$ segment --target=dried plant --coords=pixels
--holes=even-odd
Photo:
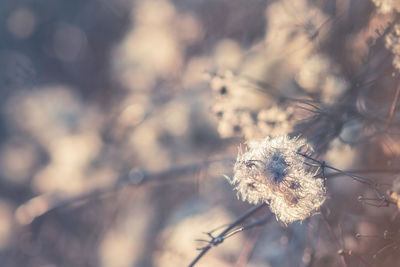
[[[343,15],[331,16],[326,6],[307,11],[303,10],[312,3],[300,1],[293,5],[283,0],[270,5],[267,12],[269,22],[266,40],[272,44],[259,54],[271,56],[271,67],[266,62],[266,69],[278,75],[256,79],[230,73],[224,76],[215,76],[211,81],[211,86],[216,94],[216,101],[213,110],[218,119],[218,129],[221,137],[243,137],[247,144],[247,148],[241,148],[234,166],[232,178],[226,176],[237,192],[238,197],[252,204],[268,205],[278,220],[287,226],[297,221],[310,221],[318,213],[326,226],[338,252],[340,265],[346,266],[361,262],[368,266],[377,259],[377,255],[396,246],[399,242],[395,241],[381,247],[372,259],[347,248],[346,242],[337,237],[335,228],[343,235],[342,225],[334,226],[330,223],[336,218],[329,218],[330,199],[338,201],[337,191],[330,187],[330,177],[345,176],[368,187],[367,196],[359,196],[357,200],[366,205],[380,208],[399,205],[398,181],[393,179],[393,187],[386,192],[385,186],[379,180],[358,173],[378,172],[387,173],[390,179],[397,169],[386,169],[346,171],[334,166],[342,155],[334,155],[335,147],[361,148],[368,152],[375,144],[381,145],[386,160],[390,157],[397,162],[399,119],[397,108],[400,92],[396,73],[399,69],[398,28],[398,6],[396,1],[373,1],[377,7],[377,12],[371,14],[371,19],[365,23],[365,29],[353,41],[355,47],[337,44],[338,39],[351,35],[343,26],[351,20]],[[354,58],[342,58],[337,52],[338,47],[354,49]],[[243,101],[245,93],[262,95],[261,104]],[[218,243],[213,236],[207,249],[221,243],[231,230],[227,228]],[[292,23],[293,17],[304,21],[294,27],[286,27]],[[322,31],[318,46],[307,46],[307,40],[313,44]],[[291,82],[280,81],[278,73]],[[333,159],[332,165],[327,164],[324,159]],[[378,89],[383,86],[388,89],[382,93]],[[303,47],[294,52],[295,44]],[[360,42],[364,42],[364,47],[360,49]],[[204,249],[195,262],[203,255]],[[296,10],[301,13],[293,16]],[[245,69],[240,71],[249,75]],[[376,32],[371,34],[371,27]]]
[[[249,1],[213,0],[193,1],[163,0],[23,1],[3,0],[0,6],[4,19],[0,41],[0,214],[0,265],[9,267],[26,266],[175,266],[184,264],[218,266],[397,266],[400,261],[400,168],[400,0],[303,0]]]
[[[230,181],[235,187],[240,197],[244,200],[254,204],[265,202],[269,204],[271,210],[279,220],[286,224],[307,218],[314,212],[319,209],[325,200],[325,189],[323,179],[318,179],[305,163],[305,158],[298,153],[306,144],[305,140],[283,136],[283,137],[267,138],[259,142],[250,143],[248,151],[239,153],[237,160],[234,167],[234,177]]]

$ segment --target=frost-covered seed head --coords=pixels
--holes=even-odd
[[[244,200],[254,204],[264,202],[269,203],[271,211],[275,214],[277,218],[286,224],[299,220],[303,220],[312,215],[312,213],[319,209],[325,200],[325,195],[326,191],[322,179],[316,179],[313,173],[306,169],[303,156],[298,154],[299,150],[307,144],[304,139],[284,137],[270,138],[268,137],[260,142],[254,142],[249,144],[249,148],[245,153],[240,152],[234,167],[234,176],[231,182],[235,187],[240,197]]]

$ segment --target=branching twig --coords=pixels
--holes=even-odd
[[[351,178],[361,183],[365,184],[374,190],[378,198],[382,203],[391,204],[396,204],[395,202],[391,201],[389,197],[378,189],[378,184],[374,179],[367,177],[348,172],[329,165],[324,162],[325,161],[320,161],[304,153],[298,152],[298,154],[313,162],[317,163],[317,167],[321,167],[319,168],[326,169],[324,168],[330,169],[340,174],[342,174]],[[315,165],[310,164],[313,166]]]
[[[191,267],[195,265],[213,246],[217,246],[218,244],[222,243],[224,239],[230,232],[230,231],[243,222],[255,213],[267,205],[266,203],[262,203],[250,209],[239,217],[233,222],[229,225],[216,237],[214,237],[210,234],[208,235],[212,238],[211,239],[207,245],[201,249],[201,251],[198,255],[188,266]],[[255,224],[253,227],[256,226]],[[231,232],[230,237],[232,234]]]
[[[271,214],[263,218],[258,219],[251,223],[233,230],[232,232],[227,233],[223,236],[219,237],[215,237],[211,234],[216,230],[206,233],[211,239],[209,240],[197,239],[197,241],[207,242],[209,244],[208,245],[204,247],[198,248],[198,250],[202,250],[209,245],[216,246],[218,245],[227,239],[237,234],[238,233],[251,229],[255,227],[265,225],[269,220],[271,216]]]

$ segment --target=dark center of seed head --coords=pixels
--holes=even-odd
[[[277,182],[281,182],[287,174],[287,169],[288,165],[285,160],[284,156],[278,151],[273,154],[270,162],[268,166],[269,170],[273,176],[274,181]]]
[[[222,86],[220,89],[220,94],[223,95],[227,94],[227,87],[226,86]]]

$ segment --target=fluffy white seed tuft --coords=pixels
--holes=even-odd
[[[269,204],[271,210],[279,220],[286,224],[305,219],[317,211],[324,202],[326,197],[326,192],[323,180],[315,177],[313,173],[307,169],[304,163],[305,158],[297,152],[307,144],[304,139],[284,137],[270,138],[268,137],[260,142],[254,142],[249,144],[249,148],[245,153],[239,152],[234,168],[234,176],[230,181],[234,186],[242,200],[255,204],[265,202]]]

